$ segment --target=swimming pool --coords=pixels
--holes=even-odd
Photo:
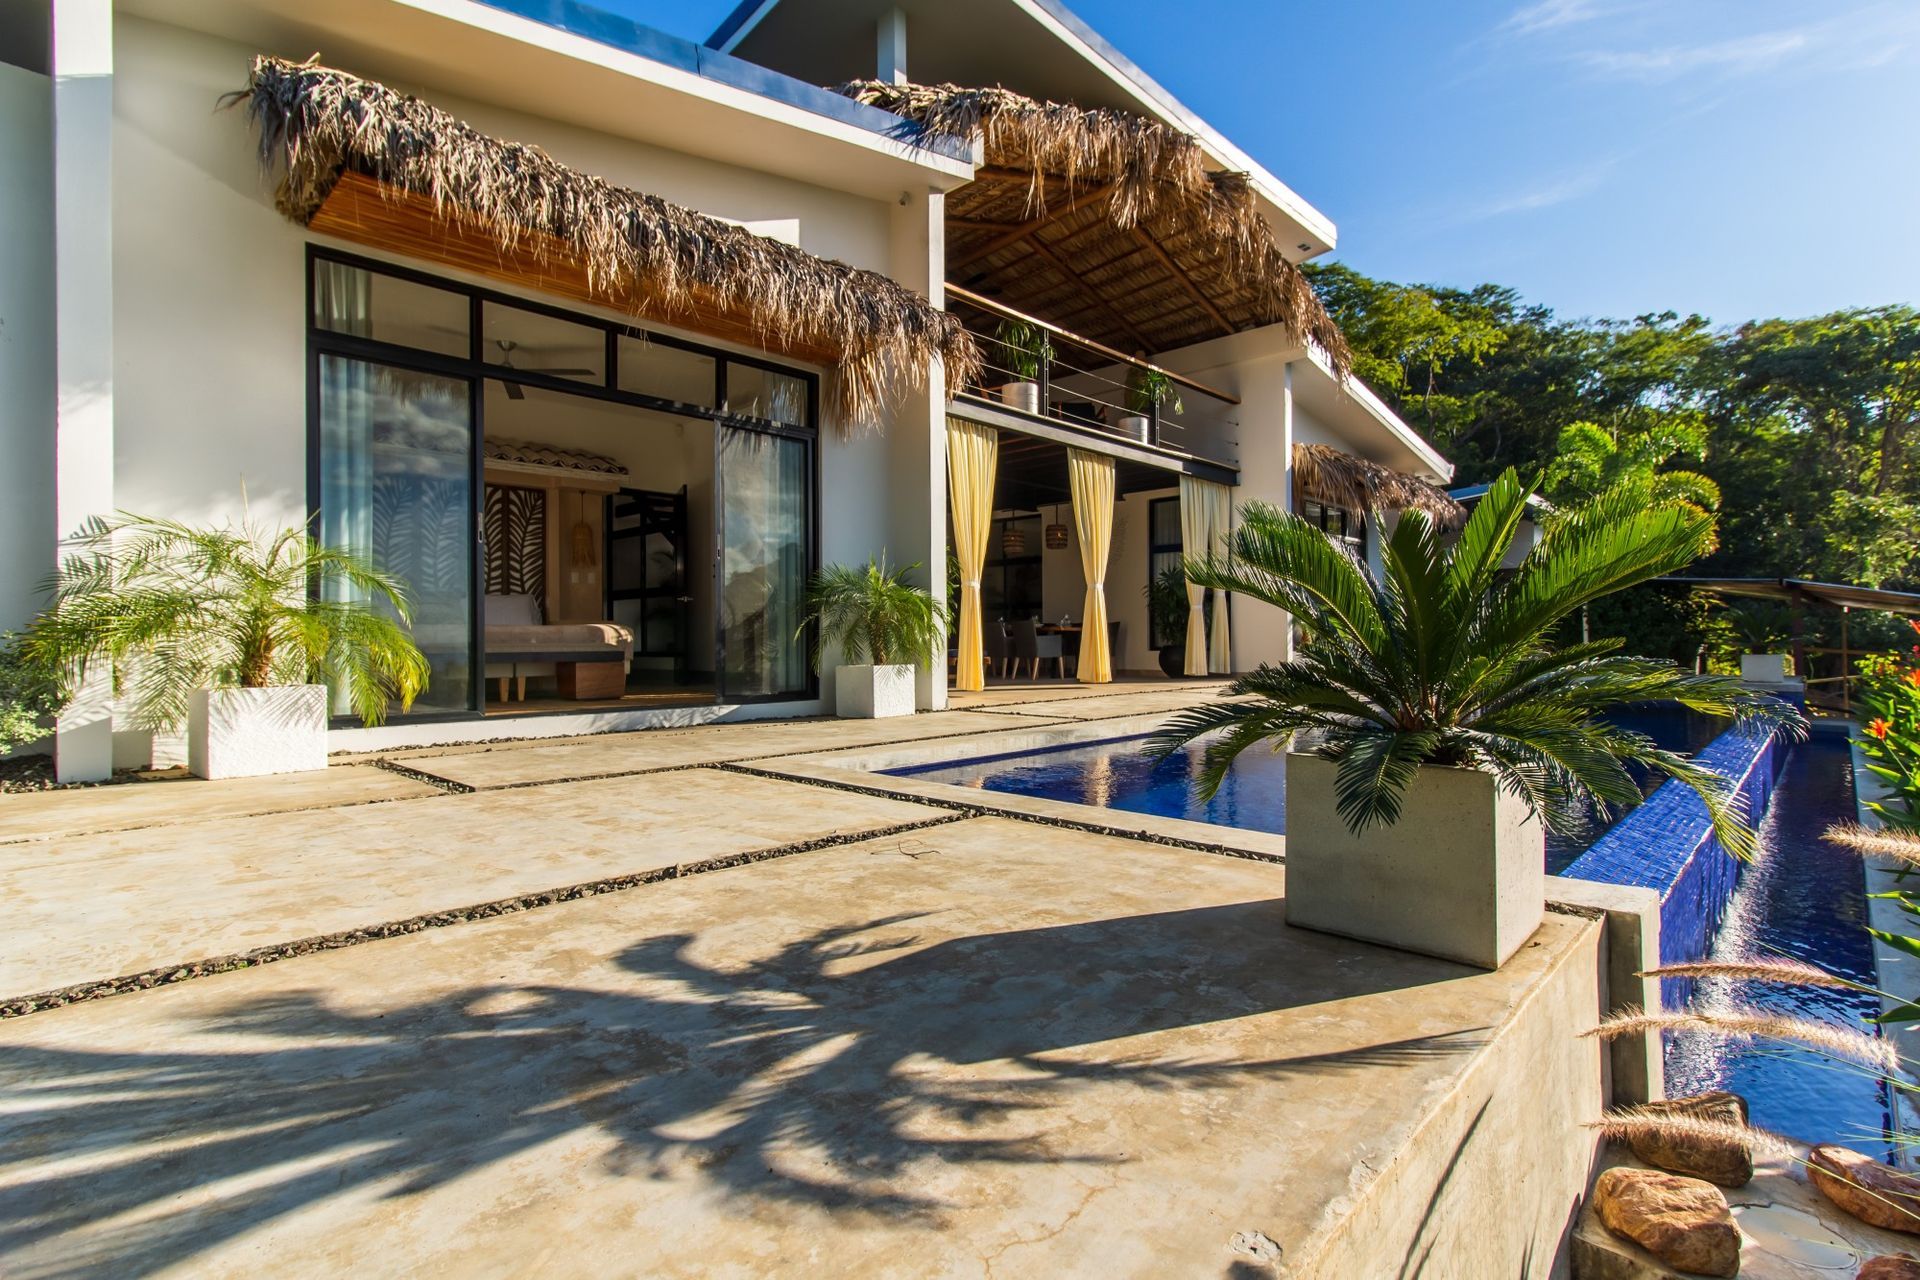
[[[1200,772],[1202,747],[1194,743],[1159,761],[1145,754],[1147,736],[1143,735],[884,771],[889,774],[988,790],[1284,835],[1284,755],[1258,748],[1242,753],[1215,797],[1202,803],[1193,797],[1193,784]]]
[[[1759,859],[1729,870],[1732,898],[1677,895],[1671,911],[1695,912],[1699,919],[1682,920],[1663,909],[1663,934],[1696,939],[1688,958],[1710,950],[1719,958],[1780,953],[1808,960],[1863,983],[1876,981],[1866,918],[1864,871],[1855,857],[1826,844],[1819,835],[1831,823],[1853,817],[1851,759],[1845,733],[1831,725],[1802,743],[1772,748],[1783,755],[1776,784],[1769,765],[1755,804],[1767,803]],[[1146,735],[885,770],[891,775],[1277,834],[1285,834],[1284,755],[1257,748],[1241,754],[1212,801],[1193,799],[1203,747],[1193,744],[1160,761],[1145,755]],[[1887,1093],[1878,1082],[1807,1051],[1772,1045],[1738,1045],[1697,1037],[1670,1037],[1667,1052],[1667,1086],[1672,1095],[1723,1087],[1747,1096],[1755,1123],[1809,1142],[1839,1142],[1886,1157]],[[1857,1027],[1878,1011],[1875,999],[1853,992],[1744,985],[1698,992],[1708,1002],[1733,998],[1774,1011]],[[1712,724],[1682,715],[1635,711],[1623,720],[1672,748],[1697,752],[1713,738]],[[1549,840],[1548,871],[1560,873],[1609,828],[1598,824],[1585,838]],[[1658,822],[1647,838],[1665,846],[1682,844]],[[1592,858],[1581,864],[1581,873],[1626,884],[1634,881],[1589,868]],[[1729,754],[1730,734],[1708,754]],[[1633,843],[1623,827],[1611,844]]]

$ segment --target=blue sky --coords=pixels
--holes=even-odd
[[[1171,10],[1162,0],[1067,0],[1088,22],[1340,226],[1339,257],[1373,276],[1454,285],[1503,282],[1568,316],[1627,316],[1654,310],[1698,311],[1720,323],[1889,302],[1920,303],[1920,0],[1191,0]],[[731,7],[731,0],[599,0],[672,33],[703,38]]]

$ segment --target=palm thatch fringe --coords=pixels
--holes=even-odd
[[[1129,230],[1154,213],[1170,213],[1220,247],[1229,274],[1256,298],[1260,323],[1279,323],[1321,347],[1343,378],[1351,365],[1347,341],[1302,272],[1283,255],[1259,209],[1246,173],[1209,169],[1201,143],[1184,131],[1130,112],[1031,99],[1003,88],[900,84],[865,79],[836,86],[841,94],[900,116],[922,137],[982,139],[986,162],[1029,171],[1028,205],[1033,214],[1044,212],[1047,177],[1062,178],[1070,189],[1111,185],[1106,211],[1116,229]]]
[[[876,425],[892,395],[922,382],[931,359],[939,356],[956,386],[975,374],[980,354],[958,319],[883,275],[828,259],[558,163],[537,147],[492,138],[418,99],[329,67],[264,56],[255,59],[247,86],[226,100],[243,107],[257,130],[262,168],[285,167],[276,202],[283,213],[303,225],[313,218],[344,171],[356,171],[395,191],[430,199],[439,218],[485,233],[505,250],[544,254],[554,241],[580,261],[594,287],[655,313],[686,309],[697,299],[739,318],[775,348],[790,345],[838,353],[831,392],[843,428]]]
[[[1435,485],[1323,444],[1294,444],[1292,451],[1296,495],[1363,514],[1372,510],[1393,511],[1416,509],[1424,511],[1449,529],[1463,524],[1467,513],[1461,505]]]

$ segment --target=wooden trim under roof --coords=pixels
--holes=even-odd
[[[816,365],[832,365],[837,353],[825,347],[792,340],[771,340],[767,334],[700,296],[699,291],[676,307],[595,281],[584,262],[557,238],[529,232],[508,247],[473,224],[445,218],[429,197],[389,187],[361,173],[343,172],[306,225],[316,232],[470,273],[513,286],[620,311],[640,318],[678,326],[753,348],[766,349]]]

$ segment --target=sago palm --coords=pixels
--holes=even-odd
[[[196,689],[326,683],[344,691],[356,714],[369,725],[381,722],[391,701],[407,708],[427,684],[429,665],[409,635],[410,601],[404,584],[351,552],[321,544],[297,528],[268,535],[252,527],[196,528],[176,521],[123,514],[113,521],[93,520],[82,530],[49,585],[53,601],[22,639],[23,655],[70,689],[103,663],[112,673],[115,692],[129,698],[132,721],[140,728],[175,728],[186,720],[189,697]],[[393,616],[376,612],[373,601],[382,602]]]
[[[832,565],[817,572],[808,587],[804,620],[797,634],[818,622],[814,659],[816,670],[827,648],[836,646],[847,664],[929,663],[946,635],[946,610],[930,593],[905,580],[919,565],[890,570],[882,557],[863,568]]]
[[[1801,723],[1786,704],[1756,695],[1729,678],[1685,674],[1671,663],[1623,655],[1617,638],[1566,645],[1554,636],[1561,620],[1601,596],[1677,570],[1696,557],[1712,538],[1712,516],[1690,505],[1599,500],[1557,522],[1515,570],[1501,569],[1529,493],[1511,470],[1491,486],[1451,548],[1427,514],[1407,510],[1381,548],[1384,576],[1378,580],[1351,554],[1305,520],[1260,503],[1247,506],[1224,561],[1187,561],[1192,581],[1286,609],[1308,632],[1296,658],[1240,676],[1230,689],[1245,700],[1197,708],[1173,718],[1155,737],[1161,752],[1208,737],[1201,787],[1211,795],[1238,754],[1259,742],[1282,750],[1300,733],[1310,733],[1320,754],[1338,762],[1335,803],[1352,830],[1397,821],[1405,791],[1422,764],[1462,766],[1487,771],[1526,802],[1552,831],[1578,830],[1593,807],[1603,814],[1641,800],[1630,763],[1679,779],[1700,794],[1726,847],[1745,855],[1753,841],[1737,798],[1723,778],[1605,717],[1608,710],[1635,703],[1665,702],[1770,728]]]

